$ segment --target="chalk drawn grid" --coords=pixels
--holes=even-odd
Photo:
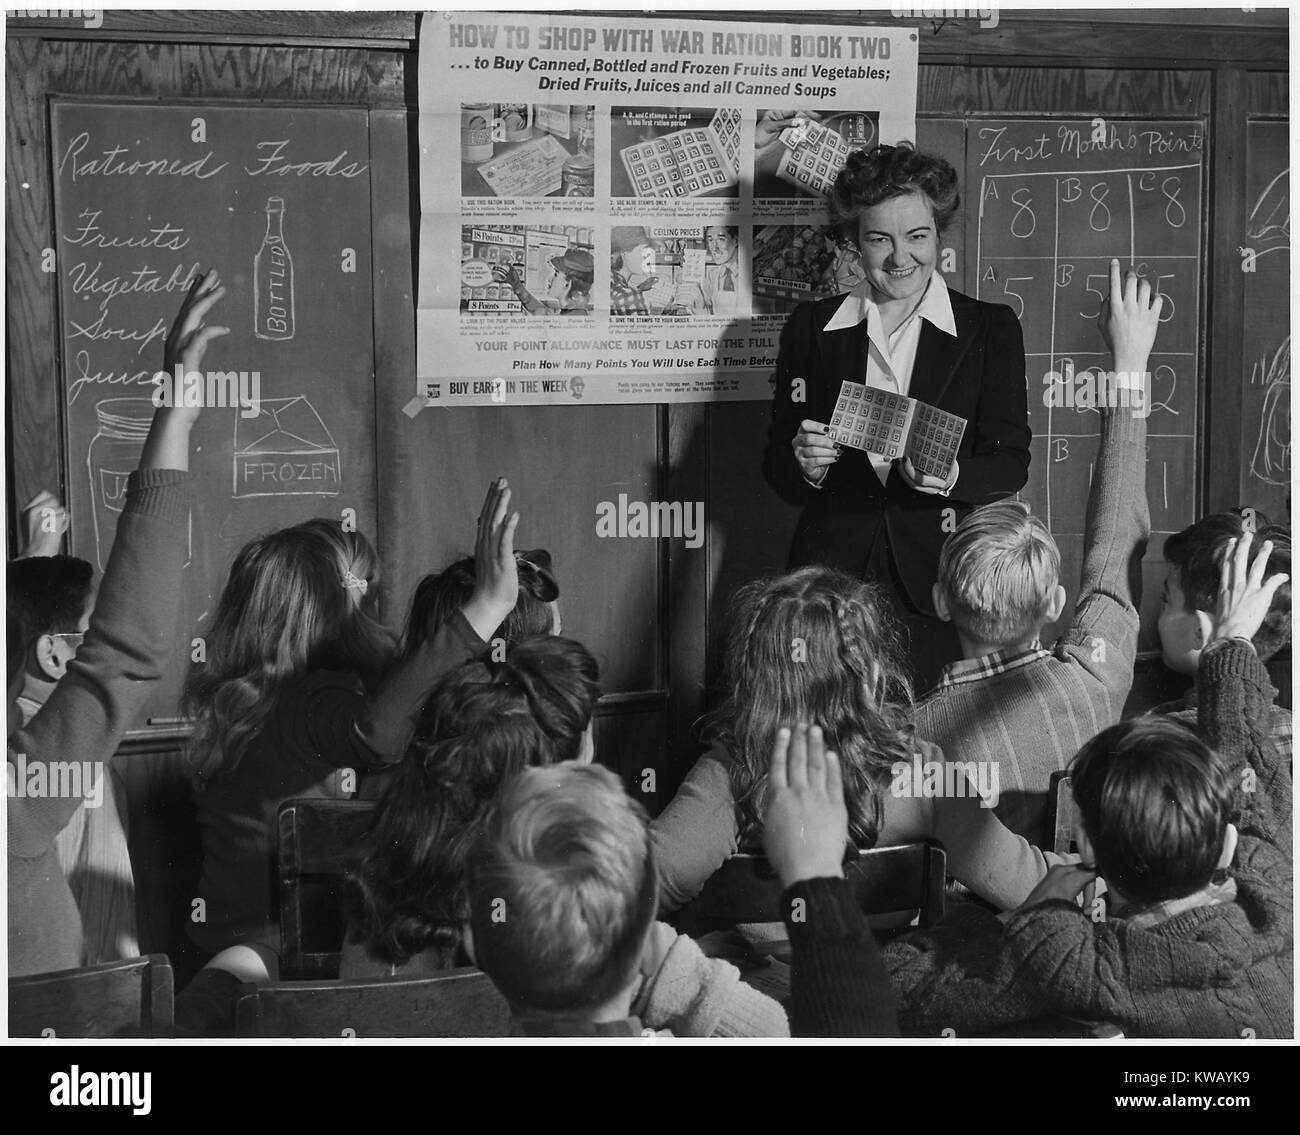
[[[1045,455],[1040,489],[1033,481],[1019,495],[1042,501],[1045,522],[1056,537],[1085,535],[1061,523],[1062,514],[1082,519],[1092,466],[1087,481],[1053,474],[1053,466],[1069,460],[1072,439],[1095,439],[1100,431],[1079,417],[1097,410],[1043,407],[1043,375],[1078,358],[1078,371],[1104,368],[1110,358],[1097,329],[1095,316],[1061,302],[1063,268],[1083,275],[1086,289],[1097,293],[1091,301],[1093,314],[1109,289],[1108,279],[1091,283],[1109,260],[1072,244],[1061,230],[1062,185],[1073,177],[1087,186],[1106,185],[1106,242],[1123,266],[1145,262],[1184,262],[1191,271],[1192,296],[1184,301],[1192,314],[1200,311],[1200,255],[1150,253],[1138,244],[1151,236],[1137,227],[1134,181],[1146,175],[1189,178],[1188,193],[1177,211],[1165,216],[1168,223],[1193,235],[1199,232],[1202,166],[1198,163],[1123,169],[1045,171],[985,175],[981,185],[976,240],[976,297],[1008,304],[1023,319],[1026,306],[1023,297],[1051,290],[1048,351],[1025,350],[1031,420],[1039,406],[1045,410],[1046,429],[1034,434]],[[1043,179],[1052,179],[1049,209],[1035,211],[1033,224],[1051,225],[1051,254],[1009,255],[986,251],[986,245],[1005,247],[1008,230],[984,232],[992,223],[985,210],[990,183],[997,183],[997,200],[1011,203],[1018,187],[1033,186],[1035,203],[1048,200]],[[1179,351],[1163,349],[1159,334],[1152,356],[1152,411],[1166,410],[1177,419],[1174,427],[1148,431],[1148,443],[1187,447],[1194,452],[1194,421],[1172,403],[1178,379],[1173,362],[1157,362],[1164,355],[1192,374],[1194,390],[1198,360],[1194,350]],[[1147,470],[1153,534],[1168,535],[1191,522],[1194,502],[1190,487],[1179,484],[1187,475],[1181,467],[1170,470],[1168,461],[1152,459]],[[1032,278],[1005,276],[1002,270],[1007,261],[1041,263]],[[1024,224],[1017,232],[1018,211],[1009,220],[1010,237],[1028,239]],[[991,266],[997,273],[996,282],[986,289],[985,275]],[[1089,218],[1093,234],[1104,232]],[[1010,290],[1010,283],[1018,281],[1019,292]]]

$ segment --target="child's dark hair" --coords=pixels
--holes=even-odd
[[[374,684],[391,661],[394,639],[376,618],[379,562],[370,542],[361,533],[346,530],[337,519],[318,518],[252,540],[236,554],[208,636],[206,661],[192,667],[184,690],[183,709],[196,720],[190,749],[197,785],[238,765],[255,733],[273,710],[284,684],[315,669],[354,673],[363,683]]]
[[[27,636],[24,649],[42,634],[75,633],[91,602],[94,570],[89,562],[72,556],[57,555],[46,557],[32,557],[9,562],[7,566],[7,605],[21,621]]]
[[[1249,531],[1253,533],[1252,554],[1266,541],[1274,542],[1266,567],[1266,577],[1281,572],[1291,575],[1291,541],[1289,529],[1271,523],[1264,514],[1254,510],[1211,513],[1168,538],[1164,545],[1164,558],[1177,572],[1186,612],[1213,611],[1220,586],[1223,557],[1230,542]],[[1291,584],[1289,578],[1275,592],[1267,614],[1252,640],[1260,660],[1266,662],[1291,640]]]
[[[1147,904],[1184,897],[1206,887],[1216,871],[1233,805],[1233,791],[1226,767],[1214,751],[1187,727],[1159,715],[1127,720],[1101,731],[1079,751],[1070,768],[1072,791],[1082,823],[1095,854],[1097,871],[1128,899]]]
[[[475,560],[471,557],[462,557],[449,565],[441,572],[429,574],[420,580],[414,595],[401,646],[401,656],[406,658],[437,633],[439,628],[470,600],[476,583]],[[559,589],[552,572],[549,552],[540,549],[517,553],[519,592],[517,603],[498,630],[498,634],[508,645],[531,635],[551,634],[554,626],[554,615],[550,603],[559,597]]]
[[[511,647],[504,662],[472,661],[443,676],[428,696],[410,748],[384,791],[363,848],[363,858],[350,877],[347,899],[351,932],[376,957],[399,966],[425,949],[435,949],[440,966],[453,965],[467,911],[467,876],[470,854],[486,815],[508,779],[526,767],[548,765],[578,757],[599,693],[597,664],[585,648],[572,640],[550,635],[528,638]]]
[[[856,247],[857,221],[864,211],[892,198],[919,192],[931,205],[937,233],[942,233],[957,213],[960,203],[957,173],[952,165],[941,157],[917,152],[910,142],[901,142],[897,146],[879,145],[871,149],[852,152],[836,178],[830,197],[831,213],[841,240]]]

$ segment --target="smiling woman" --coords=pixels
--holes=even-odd
[[[852,293],[800,306],[793,312],[782,335],[772,419],[764,465],[766,478],[783,498],[804,508],[790,551],[789,568],[822,563],[883,584],[909,632],[909,649],[917,689],[931,685],[945,664],[961,656],[952,628],[935,618],[930,594],[943,541],[970,508],[1015,494],[1028,480],[1029,435],[1023,339],[1018,319],[1008,307],[980,302],[949,289],[939,274],[940,238],[959,206],[957,176],[951,164],[902,144],[852,153],[833,187],[831,204],[842,242],[857,247],[866,278]],[[962,417],[967,425],[947,476],[922,475],[909,460],[839,446],[826,433],[842,383],[848,381],[911,397]]]

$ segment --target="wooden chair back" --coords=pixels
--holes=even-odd
[[[1049,785],[1048,804],[1048,825],[1053,834],[1052,850],[1058,854],[1070,854],[1078,851],[1076,835],[1079,818],[1073,795],[1070,774],[1066,771],[1059,771],[1052,774]]]
[[[375,807],[374,801],[305,798],[286,801],[278,812],[278,850],[281,932],[280,977],[285,980],[311,980],[337,977],[345,929],[343,907],[343,879],[346,868],[356,860]]]
[[[510,1015],[506,1001],[483,972],[469,967],[449,970],[436,976],[412,979],[383,978],[345,981],[281,982],[263,986],[242,985],[236,999],[236,1036],[245,1038],[320,1037],[501,1037],[509,1035]]]
[[[844,866],[859,908],[867,915],[914,911],[919,913],[919,926],[927,927],[942,919],[944,906],[945,852],[936,842],[924,841],[860,852]],[[783,917],[780,901],[782,887],[774,869],[765,856],[741,854],[731,857],[710,878],[698,896],[678,914],[678,925],[697,933],[719,924],[781,922]]]
[[[81,968],[10,978],[8,1005],[9,1035],[16,1037],[99,1038],[163,1038],[172,1036],[174,1015],[173,971],[165,955],[153,955]]]

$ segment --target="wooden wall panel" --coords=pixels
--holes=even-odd
[[[10,38],[6,43],[6,358],[7,380],[6,414],[8,490],[6,500],[10,546],[17,532],[17,509],[43,488],[62,489],[64,461],[56,350],[59,340],[55,316],[55,275],[45,269],[46,250],[53,247],[52,198],[47,120],[44,97],[41,42]]]
[[[660,434],[658,409],[654,406],[514,407],[424,409],[414,418],[397,421],[393,447],[383,452],[387,463],[385,505],[393,530],[385,536],[391,592],[399,606],[388,618],[395,623],[421,575],[473,550],[474,523],[490,480],[496,476],[507,476],[513,488],[512,505],[522,516],[516,547],[551,549],[560,586],[564,632],[584,642],[601,664],[603,686],[612,693],[657,689],[666,685],[666,672],[656,636],[663,542],[649,538],[598,538],[596,524],[598,503],[657,500]]]
[[[918,80],[918,113],[934,115],[999,115],[1020,112],[1029,115],[1094,115],[1117,114],[1157,118],[1163,115],[1190,116],[1209,112],[1212,89],[1212,74],[1205,70],[1103,67],[1049,67],[1022,62],[1016,65],[961,66],[921,63]]]

